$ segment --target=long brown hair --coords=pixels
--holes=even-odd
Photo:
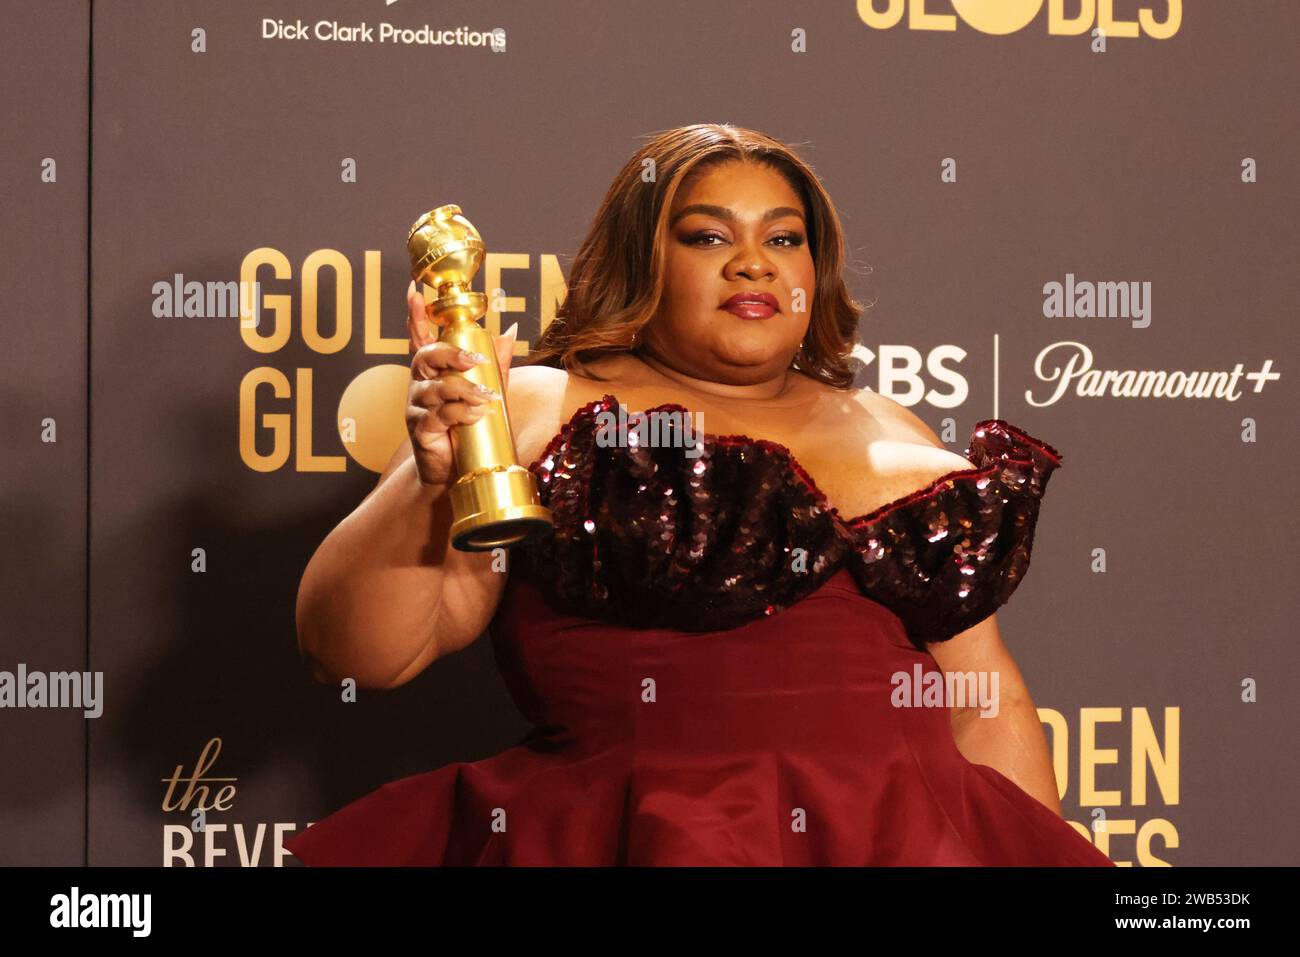
[[[809,328],[791,367],[837,388],[849,388],[854,378],[848,361],[863,308],[850,297],[841,273],[844,251],[840,221],[830,198],[811,168],[785,145],[761,133],[725,124],[696,124],[655,133],[626,163],[611,184],[571,267],[565,300],[523,364],[556,366],[586,377],[598,378],[586,364],[602,355],[631,350],[641,327],[651,320],[661,301],[665,280],[667,218],[676,192],[687,175],[731,160],[760,162],[784,176],[804,202],[816,279]]]

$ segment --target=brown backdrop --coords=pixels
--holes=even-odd
[[[927,16],[954,17],[954,0],[909,1],[896,27],[869,26],[853,0],[716,2],[196,2],[47,0],[9,6],[0,39],[5,103],[5,234],[3,596],[0,669],[103,671],[105,712],[0,709],[0,864],[185,864],[164,849],[191,837],[194,864],[236,865],[264,827],[256,864],[273,865],[278,838],[390,779],[507,748],[525,731],[480,641],[397,690],[347,703],[312,681],[298,660],[293,627],[294,590],[311,551],[376,480],[340,440],[335,420],[343,393],[383,395],[384,367],[405,362],[363,335],[367,300],[383,337],[404,335],[405,229],[422,210],[456,201],[483,233],[526,340],[551,313],[556,286],[614,172],[648,132],[705,120],[755,127],[798,146],[823,178],[845,219],[854,296],[875,303],[863,319],[860,384],[898,397],[961,450],[975,420],[999,414],[1064,452],[1043,507],[1030,576],[999,618],[1056,743],[1068,817],[1083,827],[1102,809],[1113,860],[1138,864],[1296,864],[1295,553],[1295,333],[1297,8],[1286,2],[1022,2],[1028,24],[1005,35],[979,30],[980,3],[946,29],[925,29]],[[235,318],[155,316],[156,282],[237,280],[244,265],[283,255],[290,277],[258,272],[263,294],[287,296],[291,334],[282,349],[255,351]],[[1073,345],[1083,344],[1097,370],[1276,372],[1221,399],[1062,394],[1042,378]],[[1044,316],[1044,284],[1080,281],[1150,283],[1150,320]],[[185,808],[164,810],[168,776],[191,772],[211,740],[205,777],[234,792],[198,835]],[[507,48],[379,42],[380,24],[505,32]],[[1153,21],[1182,15],[1171,37],[1110,24],[1107,39],[1053,32],[1053,11],[1136,22],[1144,5]],[[262,19],[369,25],[373,42],[262,38]],[[316,351],[303,337],[304,267],[322,259],[343,267],[319,271],[319,335],[353,331],[338,351]],[[310,414],[311,455],[334,458],[338,471],[308,471],[305,443],[289,433],[285,465],[259,472],[248,452],[272,453],[279,420],[294,428]],[[292,399],[260,387],[241,454],[241,381],[284,374]],[[921,360],[919,401],[881,369],[893,354]],[[1159,777],[1142,762],[1147,718],[1166,768]],[[1095,793],[1081,790],[1082,767],[1095,766]],[[41,441],[46,418],[57,423],[57,442]]]

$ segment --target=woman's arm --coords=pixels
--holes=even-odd
[[[324,539],[305,570],[298,593],[296,616],[300,648],[317,680],[334,683],[350,677],[362,688],[387,689],[408,681],[441,654],[455,649],[448,623],[471,619],[471,630],[489,617],[501,592],[501,576],[491,573],[491,554],[468,554],[450,548],[451,509],[445,486],[421,485],[408,443],[398,450],[373,492]],[[459,615],[445,615],[443,607],[444,585],[459,591]]]
[[[960,752],[971,762],[994,768],[1061,817],[1062,810],[1046,737],[1035,706],[1016,663],[1001,640],[995,614],[947,641],[928,644],[927,649],[943,672],[970,672],[987,674],[990,685],[993,674],[997,676],[997,716],[984,717],[978,704],[953,709],[952,722],[954,739]]]
[[[1046,738],[1034,704],[1016,663],[1002,642],[995,614],[944,642],[927,644],[927,649],[943,671],[998,674],[999,707],[995,717],[982,717],[978,706],[952,710],[953,737],[960,751],[969,761],[993,767],[1060,816],[1062,811]],[[863,395],[862,401],[896,429],[896,439],[918,439],[939,449],[947,448],[930,427],[905,406],[875,394]],[[916,488],[923,483],[914,479]]]
[[[425,485],[419,478],[410,441],[401,443],[373,490],[324,540],[306,567],[299,589],[296,614],[299,646],[315,678],[333,684],[350,677],[362,688],[389,689],[410,681],[437,658],[466,647],[485,631],[503,595],[506,575],[492,552],[470,553],[451,548],[449,531],[453,519],[446,485]],[[521,443],[520,434],[537,432],[529,427],[535,410],[545,407],[556,387],[556,370],[523,368],[512,370],[506,385],[508,410],[517,448],[523,453],[539,444],[534,436]]]

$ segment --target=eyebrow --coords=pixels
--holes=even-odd
[[[736,220],[735,214],[728,208],[710,204],[692,204],[682,208],[671,220],[670,226],[676,225],[679,220],[688,215],[695,213],[709,215],[732,222]],[[795,207],[782,206],[769,209],[762,217],[760,221],[765,222],[787,216],[794,216],[804,220],[803,213]]]

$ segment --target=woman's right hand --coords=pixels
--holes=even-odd
[[[425,300],[413,280],[408,289],[408,329],[412,351],[411,380],[407,401],[406,419],[419,479],[423,485],[446,485],[451,479],[454,463],[448,429],[456,425],[471,424],[480,420],[490,402],[505,401],[504,397],[482,392],[476,384],[460,376],[444,374],[449,371],[463,372],[476,366],[475,355],[434,339],[431,323],[426,314]],[[506,333],[493,338],[504,390],[507,384],[518,324]]]

